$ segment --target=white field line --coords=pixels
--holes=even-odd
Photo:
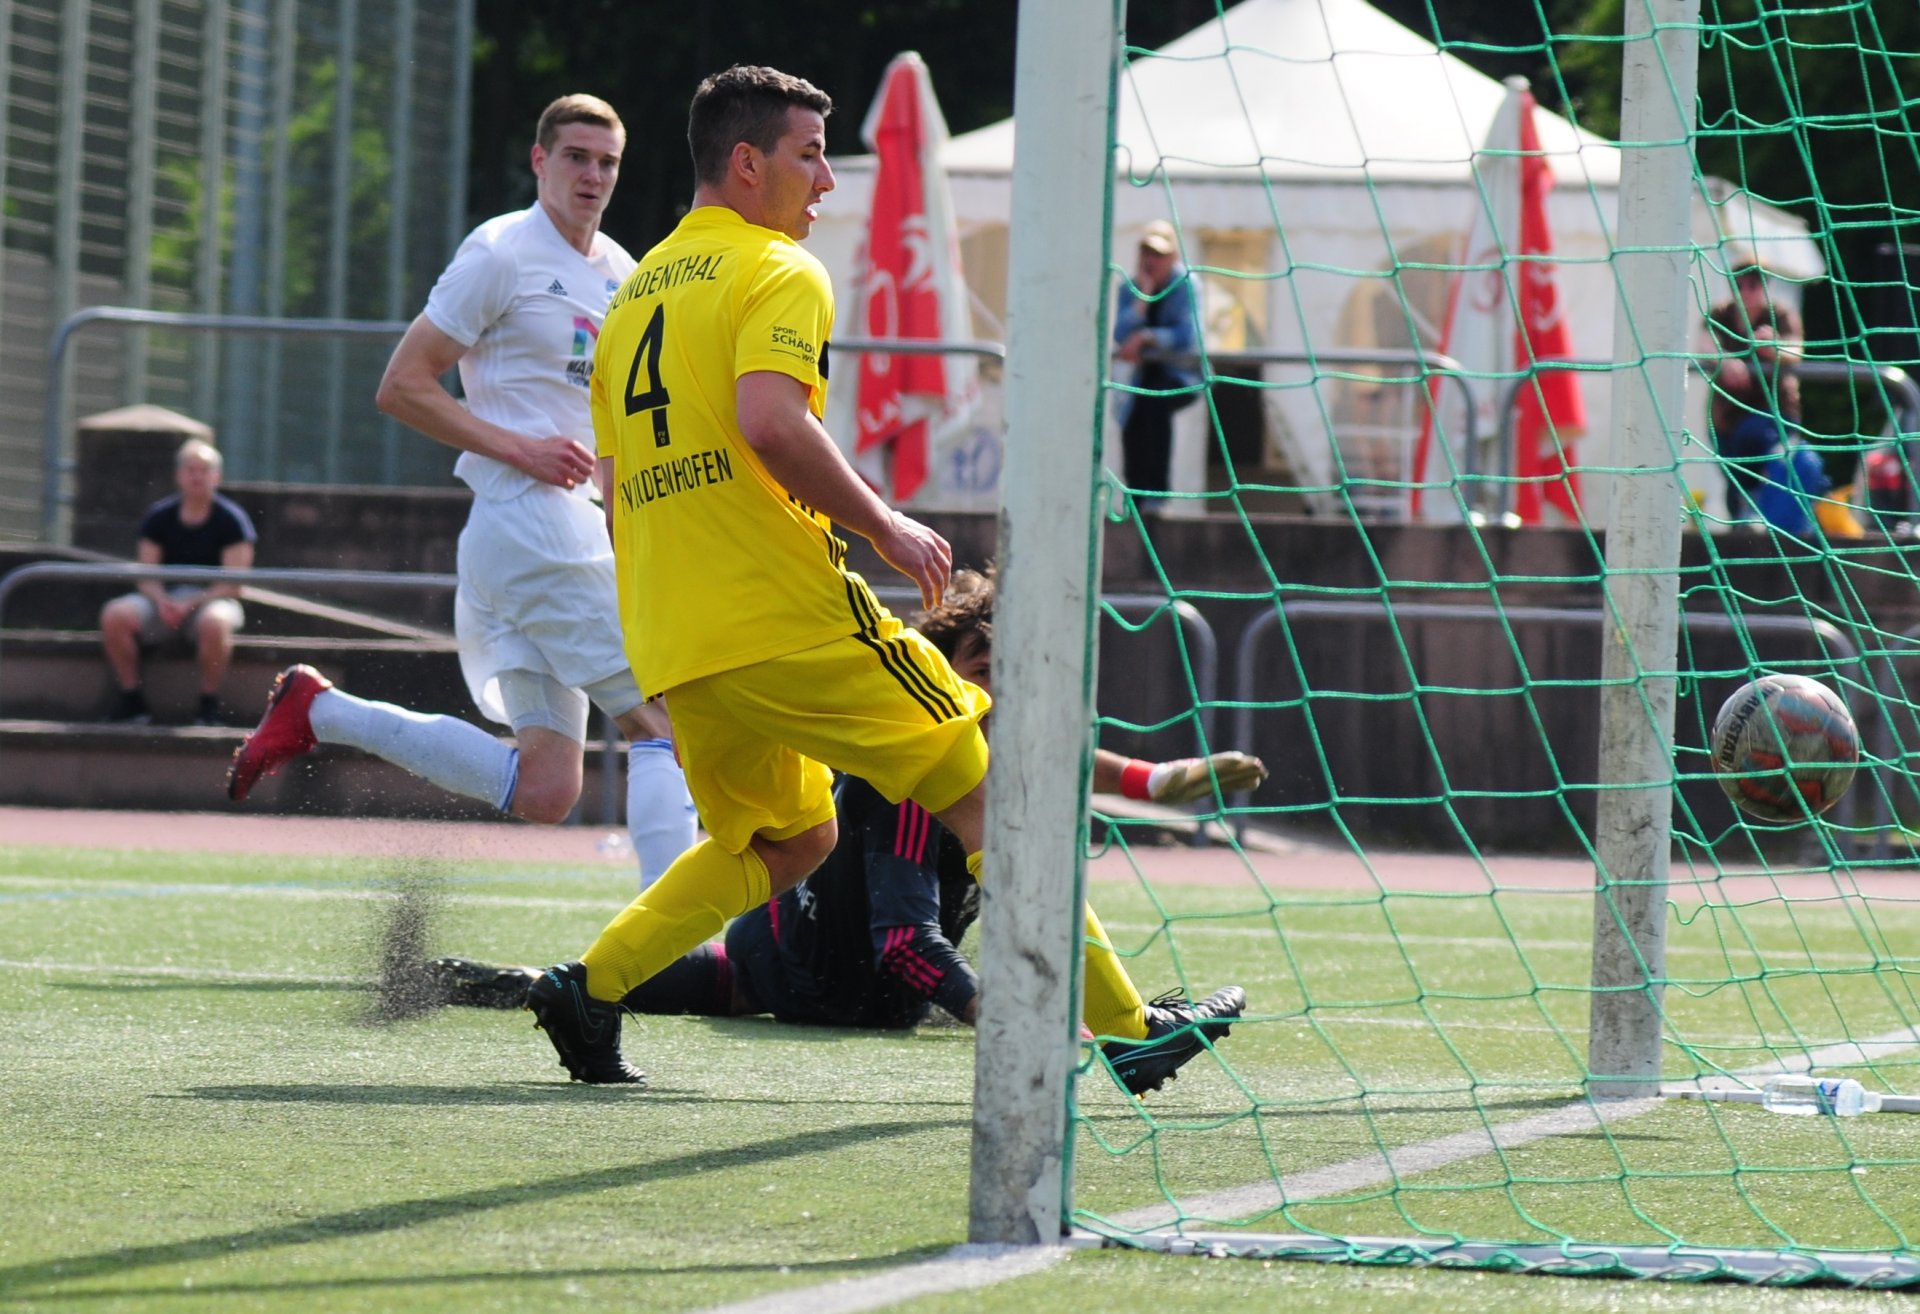
[[[0,891],[19,890],[16,897],[0,892],[0,901],[101,897],[193,897],[222,896],[282,898],[303,901],[386,901],[398,897],[396,892],[375,887],[290,885],[267,883],[147,883],[134,881],[74,882],[70,879],[0,873]],[[435,899],[462,906],[565,910],[579,908],[613,909],[617,899],[531,895],[488,895],[444,885],[433,891]],[[1410,933],[1393,938],[1403,945],[1498,951],[1511,948],[1529,952],[1583,952],[1591,950],[1591,941],[1506,939],[1495,937],[1456,937]],[[1173,934],[1270,939],[1275,932],[1259,927],[1209,925],[1205,920],[1178,919]],[[1289,938],[1302,942],[1380,944],[1382,936],[1377,932],[1288,931]],[[1730,951],[1739,958],[1806,956],[1804,945],[1749,947],[1741,944]],[[1701,956],[1723,961],[1730,953],[1712,946],[1669,945],[1669,956]],[[1108,921],[1109,930],[1144,937],[1164,928],[1159,924]],[[1839,966],[1890,966],[1911,960],[1908,956],[1889,955]]]
[[[1603,1102],[1576,1101],[1548,1113],[1486,1128],[1478,1128],[1359,1157],[1340,1163],[1284,1177],[1283,1183],[1259,1182],[1181,1201],[1177,1207],[1159,1204],[1106,1219],[1112,1228],[1132,1233],[1179,1224],[1185,1218],[1221,1223],[1270,1211],[1283,1203],[1294,1204],[1369,1189],[1505,1149],[1510,1151],[1549,1137],[1586,1131],[1640,1116],[1662,1106],[1663,1097]],[[1745,1088],[1748,1080],[1783,1071],[1799,1071],[1867,1062],[1869,1051],[1881,1056],[1920,1045],[1920,1028],[1905,1028],[1862,1040],[1824,1047],[1778,1063],[1746,1070],[1732,1076],[1668,1086],[1669,1093],[1689,1089]]]
[[[1293,1204],[1362,1190],[1478,1157],[1498,1149],[1515,1149],[1549,1137],[1579,1132],[1641,1116],[1663,1104],[1661,1097],[1597,1104],[1579,1101],[1542,1115],[1411,1144],[1287,1177],[1284,1201]],[[854,1314],[894,1306],[925,1295],[979,1288],[1040,1271],[1064,1256],[1062,1246],[1019,1248],[962,1246],[937,1259],[862,1278],[788,1291],[712,1308],[702,1314]],[[1225,1220],[1267,1212],[1283,1202],[1279,1185],[1263,1181],[1185,1201],[1179,1206],[1154,1205],[1105,1220],[1108,1228],[1135,1233],[1181,1223],[1181,1219]],[[1812,1051],[1802,1058],[1740,1075],[1858,1063],[1869,1049],[1887,1051],[1920,1045],[1920,1028],[1909,1028],[1861,1041]],[[1710,1079],[1687,1087],[1738,1086],[1732,1079]]]
[[[1066,1256],[1067,1250],[1058,1244],[1032,1247],[961,1245],[940,1257],[882,1273],[787,1291],[708,1309],[704,1314],[857,1314],[944,1292],[976,1289],[1040,1271]]]
[[[1406,945],[1493,951],[1515,949],[1526,952],[1591,952],[1592,940],[1534,940],[1525,938],[1467,937],[1406,933],[1390,937],[1378,932],[1339,932],[1304,929],[1285,932],[1290,940],[1319,943],[1348,943],[1378,945],[1388,939]],[[1104,920],[1109,933],[1127,932],[1143,938],[1165,928],[1170,935],[1273,939],[1275,931],[1261,927],[1209,925],[1206,920],[1178,918],[1172,925]],[[1704,956],[1718,960],[1763,957],[1808,957],[1806,945],[1733,945],[1727,948],[1669,943],[1668,956]],[[1822,964],[1832,966],[1878,965],[1887,966],[1913,961],[1920,956],[1884,955],[1856,964]]]
[[[145,966],[125,963],[104,964],[52,959],[0,959],[0,971],[150,977],[189,980],[278,983],[283,982],[345,986],[372,985],[374,977],[191,967],[169,964]],[[1348,1027],[1392,1028],[1428,1032],[1436,1029],[1434,1022],[1418,1018],[1379,1018],[1357,1015],[1348,1017],[1319,1016],[1315,1023],[1324,1030]],[[1519,1035],[1533,1034],[1560,1037],[1579,1030],[1538,1025],[1443,1020],[1438,1026],[1448,1032],[1485,1031]],[[1695,1036],[1688,1042],[1696,1046],[1762,1048],[1750,1035]],[[1301,1035],[1306,1032],[1297,1019],[1289,1019]]]
[[[187,967],[172,965],[137,966],[126,964],[101,964],[40,960],[0,959],[0,970],[127,976],[154,977],[189,980],[336,985],[371,985],[374,978],[291,972],[271,972],[231,969]]]
[[[1580,1100],[1553,1112],[1490,1128],[1479,1128],[1360,1157],[1286,1178],[1284,1201],[1295,1204],[1372,1187],[1491,1153],[1640,1116],[1663,1103],[1656,1098],[1595,1104]],[[1067,1252],[1060,1246],[1016,1247],[960,1246],[938,1259],[872,1276],[767,1296],[711,1309],[707,1314],[850,1314],[887,1307],[924,1295],[986,1287],[1047,1268]],[[1178,1223],[1184,1218],[1217,1221],[1271,1211],[1283,1202],[1280,1184],[1262,1181],[1182,1202],[1177,1208],[1159,1204],[1106,1219],[1114,1229],[1133,1233]],[[1920,1028],[1908,1028],[1863,1040],[1836,1044],[1729,1078],[1711,1078],[1685,1085],[1692,1088],[1742,1088],[1740,1077],[1864,1063],[1920,1044]],[[0,970],[111,972],[187,979],[360,984],[363,978],[189,968],[169,964],[143,967],[0,959]],[[321,890],[281,886],[204,884],[164,886],[166,892],[376,900],[396,897],[392,892],[361,889]],[[599,906],[599,900],[448,894],[450,900],[489,906],[554,907]],[[41,878],[0,875],[0,885],[43,887],[56,882]],[[133,883],[103,887],[114,892],[137,893],[156,888]],[[1370,939],[1355,933],[1326,933],[1325,938]],[[1460,945],[1466,942],[1429,937],[1435,943]],[[1216,931],[1243,931],[1251,928],[1210,928]],[[1410,1019],[1401,1025],[1427,1025]],[[1395,1025],[1384,1019],[1370,1025]]]
[[[399,897],[397,891],[367,887],[331,887],[264,884],[101,882],[76,883],[47,878],[0,875],[0,891],[18,889],[19,894],[0,893],[0,902],[85,899],[99,897],[262,897],[297,901],[390,901]],[[467,892],[442,885],[433,890],[431,898],[450,904],[480,907],[568,909],[591,908],[613,913],[621,906],[618,898],[494,895]]]

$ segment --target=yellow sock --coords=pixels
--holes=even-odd
[[[983,851],[976,851],[968,854],[966,861],[967,869],[977,886],[980,882],[980,878],[984,856]]]
[[[1144,1003],[1117,955],[1113,951],[1099,919],[1089,903],[1085,915],[1086,934],[1082,1021],[1095,1034],[1138,1040],[1146,1038]]]
[[[751,847],[735,856],[709,838],[683,853],[651,887],[620,913],[581,957],[586,967],[588,995],[606,1002],[616,1002],[635,987],[720,931],[729,919],[771,897],[768,868]]]
[[[1144,1003],[1117,955],[1112,950],[1100,921],[1090,904],[1086,906],[1082,1019],[1086,1026],[1095,1034],[1138,1040],[1146,1038]],[[968,854],[967,867],[975,882],[979,883],[983,853]]]

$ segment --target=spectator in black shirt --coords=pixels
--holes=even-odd
[[[168,586],[157,580],[146,580],[133,592],[110,601],[101,609],[100,626],[105,655],[120,692],[111,720],[126,724],[148,724],[153,719],[141,684],[141,651],[178,635],[195,648],[200,690],[196,724],[218,724],[220,687],[230,663],[233,636],[245,622],[237,584],[218,583]],[[253,565],[256,532],[245,510],[217,492],[221,476],[222,456],[208,443],[195,439],[180,446],[174,471],[178,492],[151,505],[138,529],[137,560],[146,565],[204,566],[244,569]]]

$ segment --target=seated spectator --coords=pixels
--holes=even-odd
[[[1707,324],[1718,359],[1710,376],[1714,386],[1710,419],[1719,453],[1726,465],[1728,518],[1736,522],[1756,519],[1795,537],[1808,538],[1819,524],[1850,538],[1861,532],[1844,505],[1832,504],[1833,516],[1819,515],[1823,497],[1833,489],[1818,453],[1798,436],[1801,416],[1799,365],[1804,335],[1797,310],[1770,294],[1764,269],[1749,255],[1741,254],[1733,271],[1735,297],[1713,309]]]
[[[233,636],[245,622],[237,584],[196,582],[176,585],[145,579],[136,592],[116,598],[103,607],[99,621],[105,655],[120,692],[111,720],[123,724],[149,724],[153,718],[142,688],[141,651],[178,635],[196,650],[200,693],[195,724],[219,724],[219,689],[230,663]],[[180,446],[174,473],[179,491],[149,507],[138,530],[137,560],[145,565],[198,566],[244,569],[253,565],[256,533],[247,512],[218,492],[223,458],[211,444],[195,439]]]

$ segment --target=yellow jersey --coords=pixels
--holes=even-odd
[[[626,651],[640,687],[649,697],[703,676],[786,655],[876,627],[884,612],[859,576],[842,568],[846,549],[826,517],[795,501],[767,470],[739,432],[735,382],[747,373],[776,370],[808,386],[812,412],[823,416],[834,306],[830,279],[820,262],[786,235],[749,223],[728,207],[707,206],[693,210],[640,263],[615,294],[598,338],[590,397],[598,455],[613,462],[609,499]]]

